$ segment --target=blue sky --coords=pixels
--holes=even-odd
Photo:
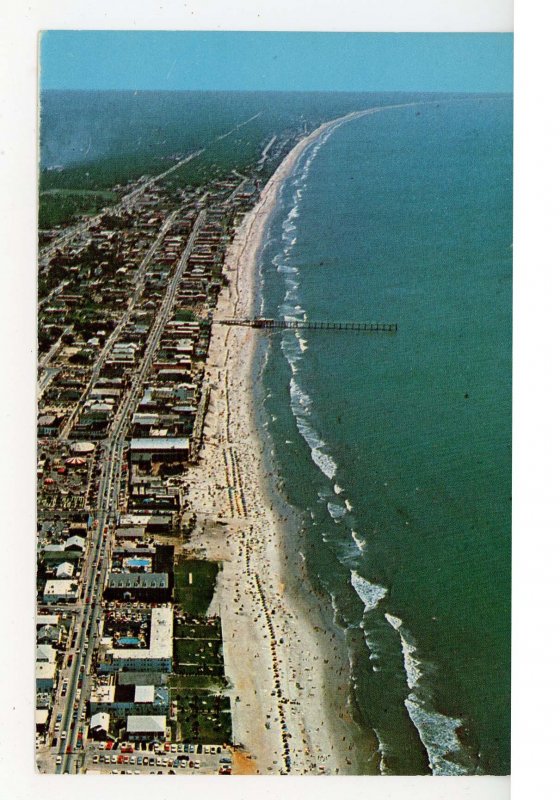
[[[41,37],[41,89],[195,90],[380,91],[421,91],[508,92],[512,90],[513,34],[424,33],[420,34],[239,32],[163,31],[47,31]]]

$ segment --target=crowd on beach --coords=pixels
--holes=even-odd
[[[192,470],[188,501],[199,519],[228,521],[212,539],[208,534],[209,526],[205,526],[196,543],[223,563],[213,604],[222,617],[225,668],[231,687],[234,744],[241,745],[256,763],[256,772],[263,774],[338,774],[353,773],[354,743],[348,733],[348,714],[343,700],[335,712],[329,703],[327,685],[336,687],[343,699],[349,669],[333,632],[322,627],[309,609],[286,588],[286,571],[306,568],[302,560],[295,565],[282,541],[286,519],[277,511],[267,491],[267,478],[262,441],[256,434],[252,408],[251,366],[256,332],[249,328],[214,325],[205,377],[212,389],[200,464]],[[250,315],[254,271],[266,216],[273,204],[282,175],[280,169],[264,191],[257,206],[245,218],[229,250],[225,267],[229,280],[220,297],[214,319]],[[291,169],[299,153],[294,151],[284,166],[285,173]]]

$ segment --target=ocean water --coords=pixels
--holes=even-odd
[[[370,768],[388,774],[505,774],[509,773],[511,368],[512,97],[474,97],[383,111],[337,127],[307,148],[282,190],[260,258],[260,312],[271,317],[317,320],[398,322],[397,334],[309,331],[266,333],[262,388],[276,466],[286,499],[303,515],[301,546],[311,581],[331,603],[334,620],[344,629],[357,722],[374,734],[379,746],[369,756]]]

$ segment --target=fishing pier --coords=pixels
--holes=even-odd
[[[277,320],[260,317],[256,318],[243,318],[215,320],[216,324],[235,326],[242,326],[268,330],[283,329],[318,330],[340,330],[396,333],[397,329],[397,323],[389,323],[371,322],[367,323],[353,322],[345,322],[293,320]]]

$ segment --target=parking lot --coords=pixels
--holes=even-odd
[[[173,744],[166,743],[149,750],[149,745],[142,746],[122,745],[121,747],[108,749],[107,743],[89,744],[85,752],[85,770],[109,774],[231,774],[232,756],[228,749],[218,745]]]

